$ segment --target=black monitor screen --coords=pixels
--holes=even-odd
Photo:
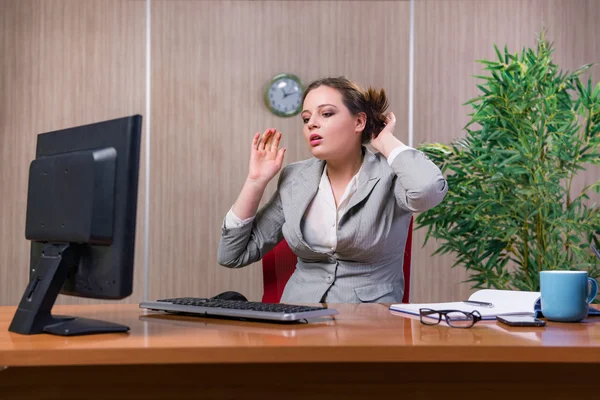
[[[27,200],[26,236],[31,242],[30,280],[9,330],[25,334],[45,332],[60,334],[75,334],[117,331],[114,324],[73,318],[63,321],[50,316],[50,311],[58,292],[69,295],[101,299],[122,299],[132,294],[140,148],[142,116],[135,115],[127,117],[40,134],[37,139],[36,159],[31,162]]]

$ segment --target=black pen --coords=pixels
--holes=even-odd
[[[486,302],[474,301],[469,300],[465,301],[462,301],[465,303],[479,306],[483,307],[492,308],[494,307],[492,303]]]

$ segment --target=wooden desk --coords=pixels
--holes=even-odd
[[[188,317],[166,316],[141,310],[135,305],[57,306],[54,313],[102,319],[130,325],[130,333],[69,337],[42,335],[25,336],[7,332],[15,307],[0,307],[0,367],[9,366],[0,372],[0,399],[25,398],[128,398],[132,399],[223,398],[265,399],[272,398],[298,399],[419,398],[507,398],[577,398],[599,392],[593,382],[600,374],[600,318],[591,318],[579,324],[550,323],[544,328],[506,328],[494,322],[481,322],[470,329],[455,329],[443,325],[432,327],[423,325],[417,320],[390,312],[386,305],[362,304],[358,305],[330,305],[341,311],[336,317],[314,320],[307,324],[284,325]]]

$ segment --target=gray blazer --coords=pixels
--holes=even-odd
[[[303,217],[318,188],[325,162],[314,158],[287,165],[280,173],[277,190],[267,204],[258,211],[253,222],[234,228],[227,228],[224,221],[218,252],[218,263],[233,268],[243,267],[259,260],[284,238],[298,258],[297,267],[284,289],[281,301],[291,303],[319,303],[400,302],[404,292],[403,256],[411,214],[431,209],[442,201],[447,191],[447,183],[438,167],[421,152],[411,148],[398,154],[390,167],[384,156],[364,148],[365,155],[358,181],[358,186],[338,224],[336,251],[326,253],[314,251],[303,239],[302,232]]]

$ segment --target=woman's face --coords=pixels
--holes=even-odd
[[[336,89],[326,86],[321,86],[310,91],[305,98],[301,115],[303,122],[303,134],[314,157],[323,160],[327,160],[343,158],[356,152],[361,147],[361,133],[364,128],[365,119],[361,113],[357,116],[352,116],[343,102],[341,93]]]

